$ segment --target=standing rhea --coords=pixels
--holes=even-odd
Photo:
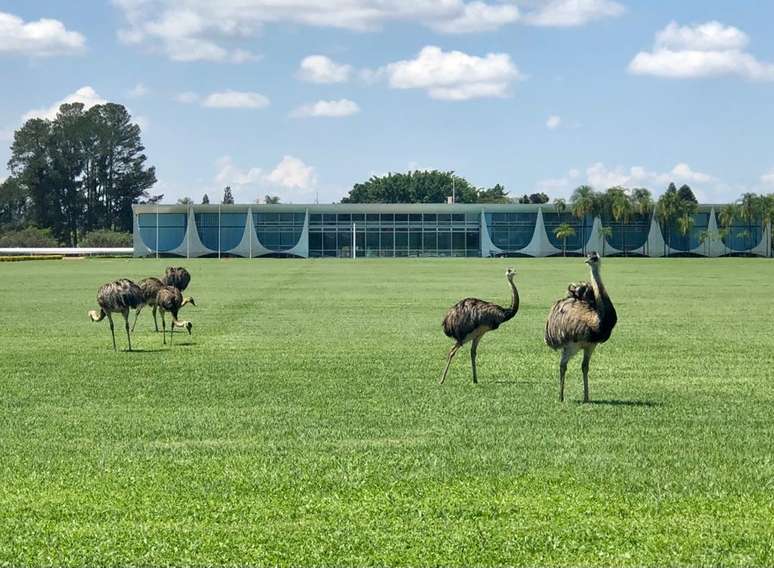
[[[143,293],[139,286],[130,280],[126,279],[122,279],[103,285],[98,292],[97,301],[100,308],[99,312],[91,309],[88,314],[92,321],[99,322],[107,316],[112,336],[114,350],[116,350],[116,343],[112,313],[121,313],[124,317],[129,349],[132,350],[128,324],[129,310],[141,307],[144,301]]]
[[[164,285],[169,286],[173,286],[182,292],[186,289],[190,282],[191,278],[190,274],[184,267],[170,267],[172,266],[166,268],[165,275],[162,280]]]
[[[590,266],[591,282],[573,283],[569,285],[566,297],[557,301],[549,314],[545,330],[545,343],[553,349],[562,349],[560,365],[559,400],[563,402],[566,370],[568,362],[581,348],[584,352],[582,365],[584,392],[583,402],[589,402],[588,376],[590,359],[596,346],[608,340],[617,322],[617,314],[600,277],[600,258],[596,252],[591,252],[585,262]]]
[[[185,328],[190,336],[193,324],[189,321],[182,321],[178,320],[178,313],[180,308],[187,304],[196,305],[193,299],[189,297],[183,298],[180,290],[173,286],[163,286],[158,292],[156,300],[156,304],[161,314],[162,323],[163,343],[166,344],[166,334],[165,312],[171,313],[172,317],[170,337],[171,344],[175,327]]]
[[[137,309],[134,322],[130,331],[134,332],[138,317],[143,307],[147,305],[152,307],[152,311],[156,333],[159,332],[156,314],[157,310],[156,299],[159,291],[164,285],[160,279],[154,277],[151,277],[140,280],[138,284],[143,294],[143,304]]]
[[[501,324],[513,318],[517,313],[519,306],[519,297],[517,289],[513,281],[515,273],[511,267],[506,270],[506,277],[512,292],[512,299],[510,307],[505,308],[495,304],[474,298],[466,298],[454,305],[448,312],[443,321],[443,329],[445,334],[456,342],[449,352],[446,366],[440,381],[440,385],[444,382],[452,360],[457,351],[467,342],[472,341],[471,348],[471,358],[473,383],[477,383],[476,359],[478,345],[483,335],[489,331],[498,329]]]

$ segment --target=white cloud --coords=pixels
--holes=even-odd
[[[270,103],[269,99],[263,95],[253,92],[244,92],[227,90],[227,91],[213,93],[207,96],[202,102],[202,106],[210,108],[249,109],[259,109],[268,106]]]
[[[267,177],[268,181],[278,186],[288,189],[309,189],[316,185],[317,180],[314,168],[305,164],[300,159],[286,155],[276,167],[271,171]]]
[[[198,94],[193,92],[187,91],[188,92],[183,92],[176,95],[175,100],[178,102],[186,104],[190,104],[198,102],[200,98]]]
[[[238,167],[230,156],[225,156],[216,161],[217,172],[214,180],[218,187],[231,186],[237,198],[246,201],[253,201],[255,197],[265,191],[271,191],[279,194],[283,202],[287,202],[303,200],[311,201],[317,186],[317,176],[314,168],[306,164],[300,159],[286,154],[281,161],[268,172],[258,167],[253,167],[245,169]]]
[[[294,110],[291,114],[292,117],[300,118],[311,117],[343,117],[350,116],[359,112],[361,108],[354,102],[347,99],[341,99],[339,100],[333,100],[329,101],[321,100],[309,105],[304,105]]]
[[[126,94],[131,98],[138,98],[143,97],[149,94],[150,90],[142,83],[139,83]]]
[[[23,122],[33,118],[42,118],[52,120],[55,118],[59,110],[60,105],[78,102],[84,104],[84,109],[86,110],[96,105],[104,104],[108,101],[103,98],[90,86],[84,86],[47,108],[34,109],[26,113],[22,118]]]
[[[77,53],[84,49],[86,40],[84,36],[77,32],[67,30],[63,23],[57,20],[44,18],[36,21],[24,22],[21,18],[5,12],[0,12],[0,53],[20,54],[32,56],[50,56]]]
[[[744,50],[749,42],[748,36],[737,28],[715,21],[691,26],[679,26],[676,22],[672,22],[656,34],[653,51],[640,51],[631,61],[628,68],[631,73],[641,75],[649,75],[670,78],[700,78],[727,75],[737,75],[751,80],[774,81],[774,64],[760,61]]]
[[[545,191],[553,196],[569,197],[575,187],[585,183],[601,191],[613,186],[634,187],[647,187],[659,195],[671,181],[678,185],[688,183],[700,199],[710,200],[715,199],[725,191],[726,186],[715,177],[709,174],[694,170],[687,164],[682,162],[675,165],[671,170],[664,172],[653,171],[641,166],[626,167],[620,166],[609,167],[601,162],[596,162],[587,167],[584,172],[574,168],[562,177],[545,179],[538,182],[535,187],[540,191]],[[694,184],[699,184],[697,188]]]
[[[557,129],[561,124],[561,117],[557,115],[550,115],[546,122],[546,127],[552,130]]]
[[[620,3],[610,0],[549,0],[541,3],[539,7],[525,16],[525,21],[531,25],[549,27],[568,27],[581,26],[598,19],[618,16],[624,13],[625,9]]]
[[[397,89],[425,89],[431,98],[457,101],[483,97],[503,97],[507,95],[510,83],[523,77],[508,55],[503,53],[490,53],[483,57],[474,56],[458,51],[444,52],[439,47],[428,46],[423,48],[415,59],[391,63],[382,69],[382,73],[386,75],[390,86]]]
[[[255,57],[248,51],[231,47],[237,40],[248,41],[258,35],[264,26],[285,24],[364,31],[374,30],[389,22],[415,22],[443,32],[459,33],[492,30],[518,19],[518,11],[513,0],[482,1],[444,0],[217,0],[114,0],[114,4],[122,11],[127,25],[118,33],[121,40],[131,44],[146,44],[164,51],[171,59],[179,61],[244,61]],[[604,4],[608,0],[595,0]]]
[[[443,33],[470,33],[496,30],[504,25],[515,22],[519,19],[519,9],[514,5],[506,4],[492,5],[479,1],[474,1],[465,5],[461,13],[455,18],[430,24],[432,28]]]
[[[774,169],[762,175],[760,179],[761,183],[767,186],[774,186]]]
[[[351,65],[339,64],[327,57],[322,55],[311,55],[303,59],[297,74],[298,78],[305,81],[316,83],[339,83],[346,82],[349,78],[352,72]]]

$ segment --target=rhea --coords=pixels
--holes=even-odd
[[[471,342],[471,353],[472,376],[473,383],[477,383],[476,357],[479,343],[484,334],[490,331],[498,329],[500,325],[514,317],[519,310],[519,295],[514,282],[515,273],[511,267],[506,270],[506,277],[511,289],[511,305],[507,308],[475,298],[466,298],[454,305],[447,313],[442,324],[445,335],[456,341],[449,352],[446,366],[440,381],[440,385],[444,382],[454,355],[464,344]]]
[[[554,350],[561,350],[559,386],[559,400],[564,401],[565,376],[569,360],[582,349],[584,353],[582,365],[584,395],[582,400],[589,403],[589,368],[592,355],[596,347],[609,339],[617,321],[617,313],[602,281],[600,273],[601,260],[597,252],[591,252],[585,262],[590,268],[591,282],[573,283],[569,285],[566,297],[557,301],[550,311],[545,328],[545,343]]]
[[[192,324],[190,321],[179,321],[178,314],[180,308],[189,303],[194,306],[196,305],[194,299],[190,297],[183,298],[181,291],[177,288],[173,286],[163,286],[158,292],[156,300],[156,305],[161,313],[162,325],[163,343],[166,344],[166,330],[165,313],[169,312],[172,317],[170,336],[170,344],[172,343],[174,328],[177,327],[186,329],[191,336]]]
[[[164,285],[173,286],[182,292],[188,287],[191,279],[190,273],[183,267],[170,267],[172,266],[166,268],[165,275],[162,279]]]
[[[88,312],[90,319],[95,322],[102,321],[106,316],[109,321],[114,351],[117,350],[114,330],[113,313],[121,313],[124,318],[129,350],[132,351],[128,319],[130,310],[140,308],[144,301],[143,292],[137,284],[128,279],[122,279],[104,284],[98,291],[97,302],[100,307],[99,311],[93,310]]]
[[[145,306],[150,306],[152,309],[152,313],[156,332],[158,332],[157,311],[156,299],[159,291],[164,285],[160,279],[154,277],[151,277],[140,280],[138,284],[143,294],[143,304],[139,306],[135,314],[135,318],[131,330],[133,333],[140,313]]]

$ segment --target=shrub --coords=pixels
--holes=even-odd
[[[132,234],[127,232],[120,232],[108,230],[95,230],[84,235],[79,245],[83,247],[108,248],[115,247],[132,247]]]
[[[62,260],[64,257],[60,255],[25,255],[21,256],[0,256],[0,263],[5,262],[18,262],[22,261],[45,260]]]
[[[25,247],[57,247],[58,243],[51,233],[50,229],[42,229],[32,226],[22,229],[8,232],[0,236],[0,248]]]

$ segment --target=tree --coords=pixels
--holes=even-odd
[[[278,196],[272,196],[267,194],[264,198],[264,203],[267,204],[279,204],[280,202],[280,197]],[[260,201],[260,197],[258,201],[259,203]]]
[[[553,201],[554,208],[557,215],[560,215],[566,211],[567,205],[565,199],[561,198],[555,198]]]
[[[482,189],[478,190],[477,203],[509,203],[510,201],[508,194],[504,187],[504,186],[498,184],[488,189]]]
[[[625,188],[618,186],[617,187],[609,188],[607,192],[610,205],[610,209],[613,219],[620,224],[622,236],[622,248],[625,257],[627,253],[626,244],[626,225],[631,220],[633,209],[632,202],[626,192]]]
[[[681,235],[685,237],[689,234],[693,227],[695,222],[694,218],[689,212],[684,212],[681,216],[677,218],[677,223],[678,229]]]
[[[698,201],[690,187],[686,183],[680,187],[677,193],[679,198],[683,201],[687,201],[692,202],[698,204]]]
[[[602,240],[602,256],[605,256],[606,243],[607,239],[612,237],[613,234],[612,227],[601,225],[598,230],[598,234]]]
[[[189,197],[182,197],[177,200],[177,204],[182,205],[193,205],[194,203],[193,199]]]
[[[406,173],[392,173],[382,176],[374,176],[364,183],[355,184],[347,196],[342,199],[342,203],[447,203],[447,197],[451,195],[453,184],[457,203],[477,203],[479,191],[465,179],[455,175],[451,172],[435,171],[414,171]]]
[[[731,235],[731,227],[738,213],[736,205],[730,204],[721,208],[718,219],[723,231],[722,237],[726,239],[724,242],[727,254],[730,254],[730,247],[727,242],[728,237]]]
[[[649,224],[655,207],[651,192],[647,189],[643,188],[634,188],[631,192],[631,200],[635,214],[646,218]],[[649,243],[647,239],[645,242],[645,248],[646,254],[649,254]]]
[[[562,247],[563,252],[563,256],[566,256],[566,240],[576,235],[575,229],[568,223],[563,223],[554,230],[555,237],[562,239],[563,246]]]
[[[752,249],[752,243],[751,241],[753,233],[752,227],[754,222],[760,220],[762,216],[763,203],[759,196],[754,193],[748,192],[743,194],[739,202],[738,211],[740,218],[747,222],[747,229],[745,233],[747,237],[747,249]]]
[[[154,167],[145,167],[146,158],[140,138],[140,129],[123,106],[111,103],[97,105],[85,112],[83,103],[62,104],[54,120],[30,119],[15,133],[8,168],[29,199],[28,220],[42,227],[49,228],[58,240],[69,245],[77,245],[80,233],[101,228],[132,230],[132,204],[157,201],[162,196],[149,196],[148,191],[156,182]]]
[[[520,204],[529,204],[530,202],[529,196],[525,194],[521,197],[517,199],[519,200],[517,202]]]
[[[705,256],[710,256],[710,247],[712,242],[717,239],[717,233],[714,231],[708,229],[706,230],[702,230],[699,234],[699,241],[704,247]]]
[[[583,245],[583,252],[585,253],[585,247],[588,239],[585,232],[586,226],[586,217],[595,213],[598,200],[592,187],[586,185],[582,185],[575,189],[571,197],[570,202],[571,211],[581,222],[582,231],[581,238]]]
[[[210,198],[209,200],[208,194],[205,193],[202,198],[201,204],[209,204],[210,202]]]
[[[226,186],[224,189],[223,199],[222,200],[222,204],[229,205],[234,204],[234,200],[231,188],[230,186]]]
[[[549,202],[549,196],[542,192],[538,193],[534,193],[529,195],[529,202],[532,204],[543,204]]]
[[[0,184],[0,230],[20,228],[27,224],[29,209],[29,197],[27,192],[23,185],[14,177],[10,177]]]
[[[671,230],[674,222],[680,213],[681,205],[681,201],[677,194],[677,189],[671,182],[667,190],[658,200],[656,204],[656,214],[667,236],[665,246],[671,249]],[[665,249],[665,254],[668,252]]]

